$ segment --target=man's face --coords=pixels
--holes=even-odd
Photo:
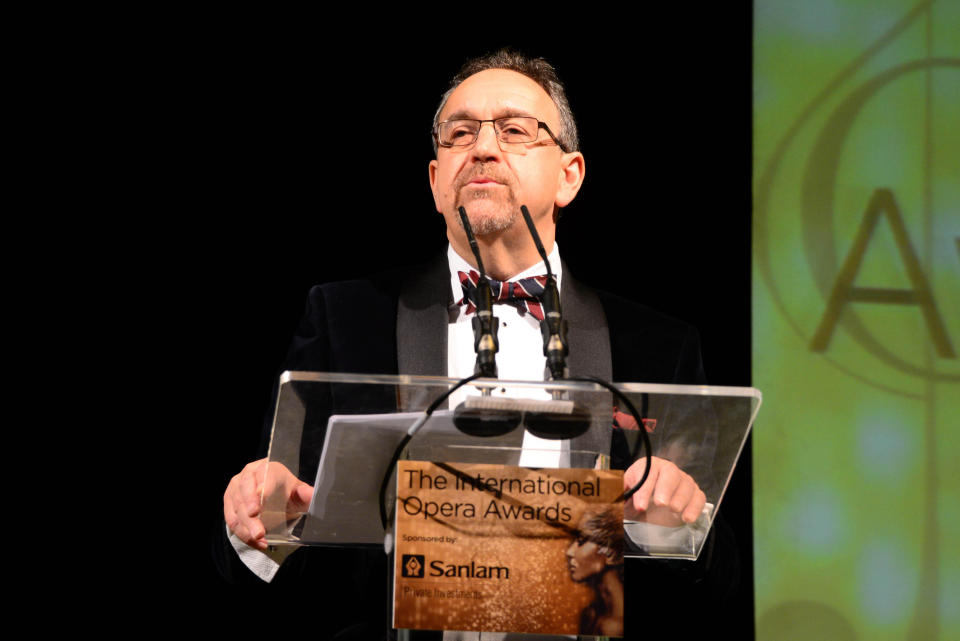
[[[607,557],[600,553],[600,546],[596,543],[587,539],[582,534],[571,543],[566,552],[571,579],[576,582],[582,582],[604,570],[607,565]]]
[[[444,215],[449,233],[461,234],[458,207],[464,206],[477,236],[510,230],[520,218],[519,205],[526,204],[535,220],[552,214],[554,205],[565,206],[569,201],[563,189],[563,152],[543,130],[536,142],[510,145],[498,142],[492,123],[484,123],[475,144],[462,147],[439,148],[437,158],[430,163],[430,182],[437,210]],[[559,113],[549,95],[534,81],[519,73],[507,70],[493,69],[483,71],[469,77],[451,94],[440,115],[440,121],[462,118],[484,120],[517,115],[532,116],[546,123],[554,133],[560,131]]]

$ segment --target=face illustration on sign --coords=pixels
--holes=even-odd
[[[623,632],[623,536],[622,513],[609,506],[588,507],[580,519],[574,539],[567,548],[565,553],[570,577],[574,582],[587,584],[594,589],[594,599],[581,613],[580,629],[582,634],[594,634],[606,636],[621,636]]]
[[[576,582],[582,582],[602,572],[606,566],[608,557],[601,553],[601,548],[596,542],[586,539],[582,534],[571,543],[566,552],[571,579]]]

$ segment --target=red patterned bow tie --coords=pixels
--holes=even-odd
[[[544,320],[544,313],[539,298],[543,293],[547,278],[546,274],[522,279],[515,281],[497,281],[488,278],[493,294],[494,303],[503,303],[511,305],[517,309],[521,316],[528,312],[539,321]],[[458,270],[458,277],[461,283],[464,296],[456,303],[466,305],[466,315],[476,311],[477,286],[479,282],[479,275],[476,271],[470,270],[469,274]]]

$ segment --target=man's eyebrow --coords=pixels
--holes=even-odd
[[[521,110],[507,108],[497,112],[496,118],[513,117],[536,117],[529,113]],[[472,113],[462,110],[451,113],[445,120],[445,121],[466,119],[471,120],[481,120],[472,114]]]

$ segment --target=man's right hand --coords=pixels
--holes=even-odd
[[[224,519],[230,530],[246,544],[256,549],[265,550],[268,546],[265,539],[266,529],[262,520],[262,503],[277,504],[277,494],[282,497],[287,515],[305,512],[309,505],[313,492],[313,487],[301,481],[279,462],[271,462],[268,467],[267,459],[261,459],[245,466],[243,470],[232,478],[224,494]]]

